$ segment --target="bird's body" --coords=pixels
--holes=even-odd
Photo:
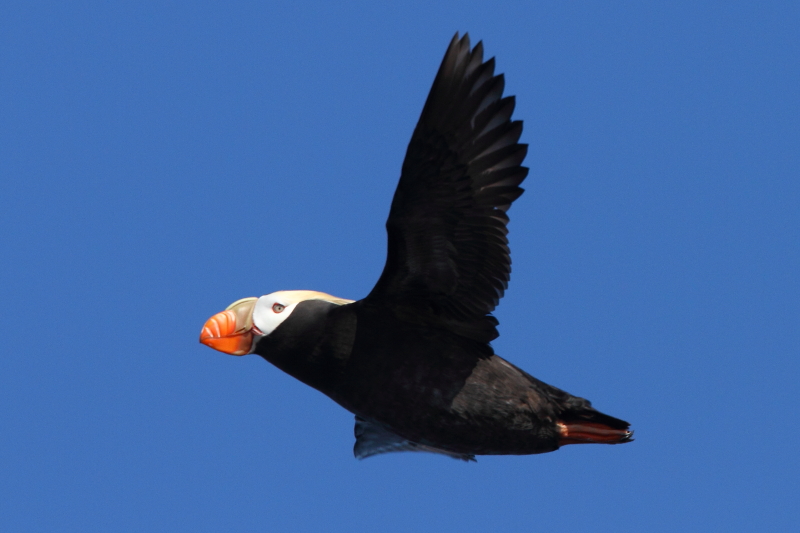
[[[510,120],[514,105],[513,97],[502,98],[503,78],[493,74],[494,60],[483,62],[480,42],[472,51],[467,36],[453,39],[435,80],[408,149],[387,224],[389,240],[387,263],[377,285],[367,297],[355,302],[312,291],[284,291],[238,301],[206,323],[200,341],[233,355],[258,354],[285,372],[325,394],[356,415],[356,456],[361,458],[388,451],[424,451],[440,453],[467,460],[478,454],[528,454],[552,451],[567,443],[625,443],[632,437],[627,423],[594,410],[589,402],[541,382],[495,354],[489,342],[497,336],[495,318],[491,316],[509,281],[510,260],[506,237],[507,209],[523,191],[519,186],[528,172],[521,164],[528,147],[518,143],[522,122]]]
[[[576,418],[609,421],[620,430],[615,439],[626,433],[627,424],[597,412],[587,402],[537,380],[495,354],[488,345],[438,328],[413,324],[395,317],[391,309],[380,308],[363,301],[340,305],[321,299],[301,301],[278,329],[258,343],[254,352],[292,376],[327,395],[361,419],[361,425],[375,425],[411,443],[425,446],[424,451],[437,451],[463,458],[478,454],[526,454],[554,451],[565,437],[558,424]],[[365,449],[358,456],[372,455],[375,450]]]

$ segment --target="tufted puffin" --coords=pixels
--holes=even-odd
[[[325,394],[355,415],[355,457],[362,458],[393,451],[420,451],[438,453],[468,461],[485,454],[533,454],[553,451],[566,444],[591,443],[619,444],[632,440],[629,423],[595,410],[588,401],[544,383],[495,354],[489,343],[498,336],[496,319],[491,314],[506,290],[511,271],[507,234],[507,210],[523,191],[520,187],[529,170],[522,165],[528,146],[519,142],[523,122],[510,119],[516,103],[513,96],[503,97],[504,77],[494,74],[494,58],[484,61],[481,42],[471,49],[468,35],[455,35],[448,47],[410,141],[387,222],[388,250],[384,271],[367,297],[354,301],[315,291],[284,291],[239,300],[205,322],[199,339],[204,345],[232,355],[257,354],[285,372]]]

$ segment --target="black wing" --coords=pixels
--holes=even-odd
[[[523,191],[519,186],[529,171],[521,164],[527,152],[527,145],[518,143],[523,122],[510,120],[515,104],[514,97],[502,98],[504,80],[502,75],[494,75],[494,59],[483,62],[483,48],[480,42],[470,51],[468,34],[459,40],[457,33],[450,44],[436,77],[409,145],[387,223],[388,253],[386,265],[378,282],[366,300],[391,306],[404,319],[445,326],[457,333],[486,342],[496,337],[496,319],[490,315],[507,287],[511,271],[507,236],[507,208]]]

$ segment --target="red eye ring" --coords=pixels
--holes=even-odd
[[[279,303],[274,303],[272,307],[273,312],[277,313],[281,313],[285,308],[285,306]]]

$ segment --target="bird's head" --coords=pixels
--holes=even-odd
[[[298,304],[308,300],[323,300],[340,305],[353,302],[321,292],[299,290],[301,291],[278,291],[258,298],[252,297],[241,299],[231,304],[223,311],[211,317],[205,324],[200,335],[200,342],[221,352],[239,356],[251,353],[259,339],[268,336],[290,317]]]

